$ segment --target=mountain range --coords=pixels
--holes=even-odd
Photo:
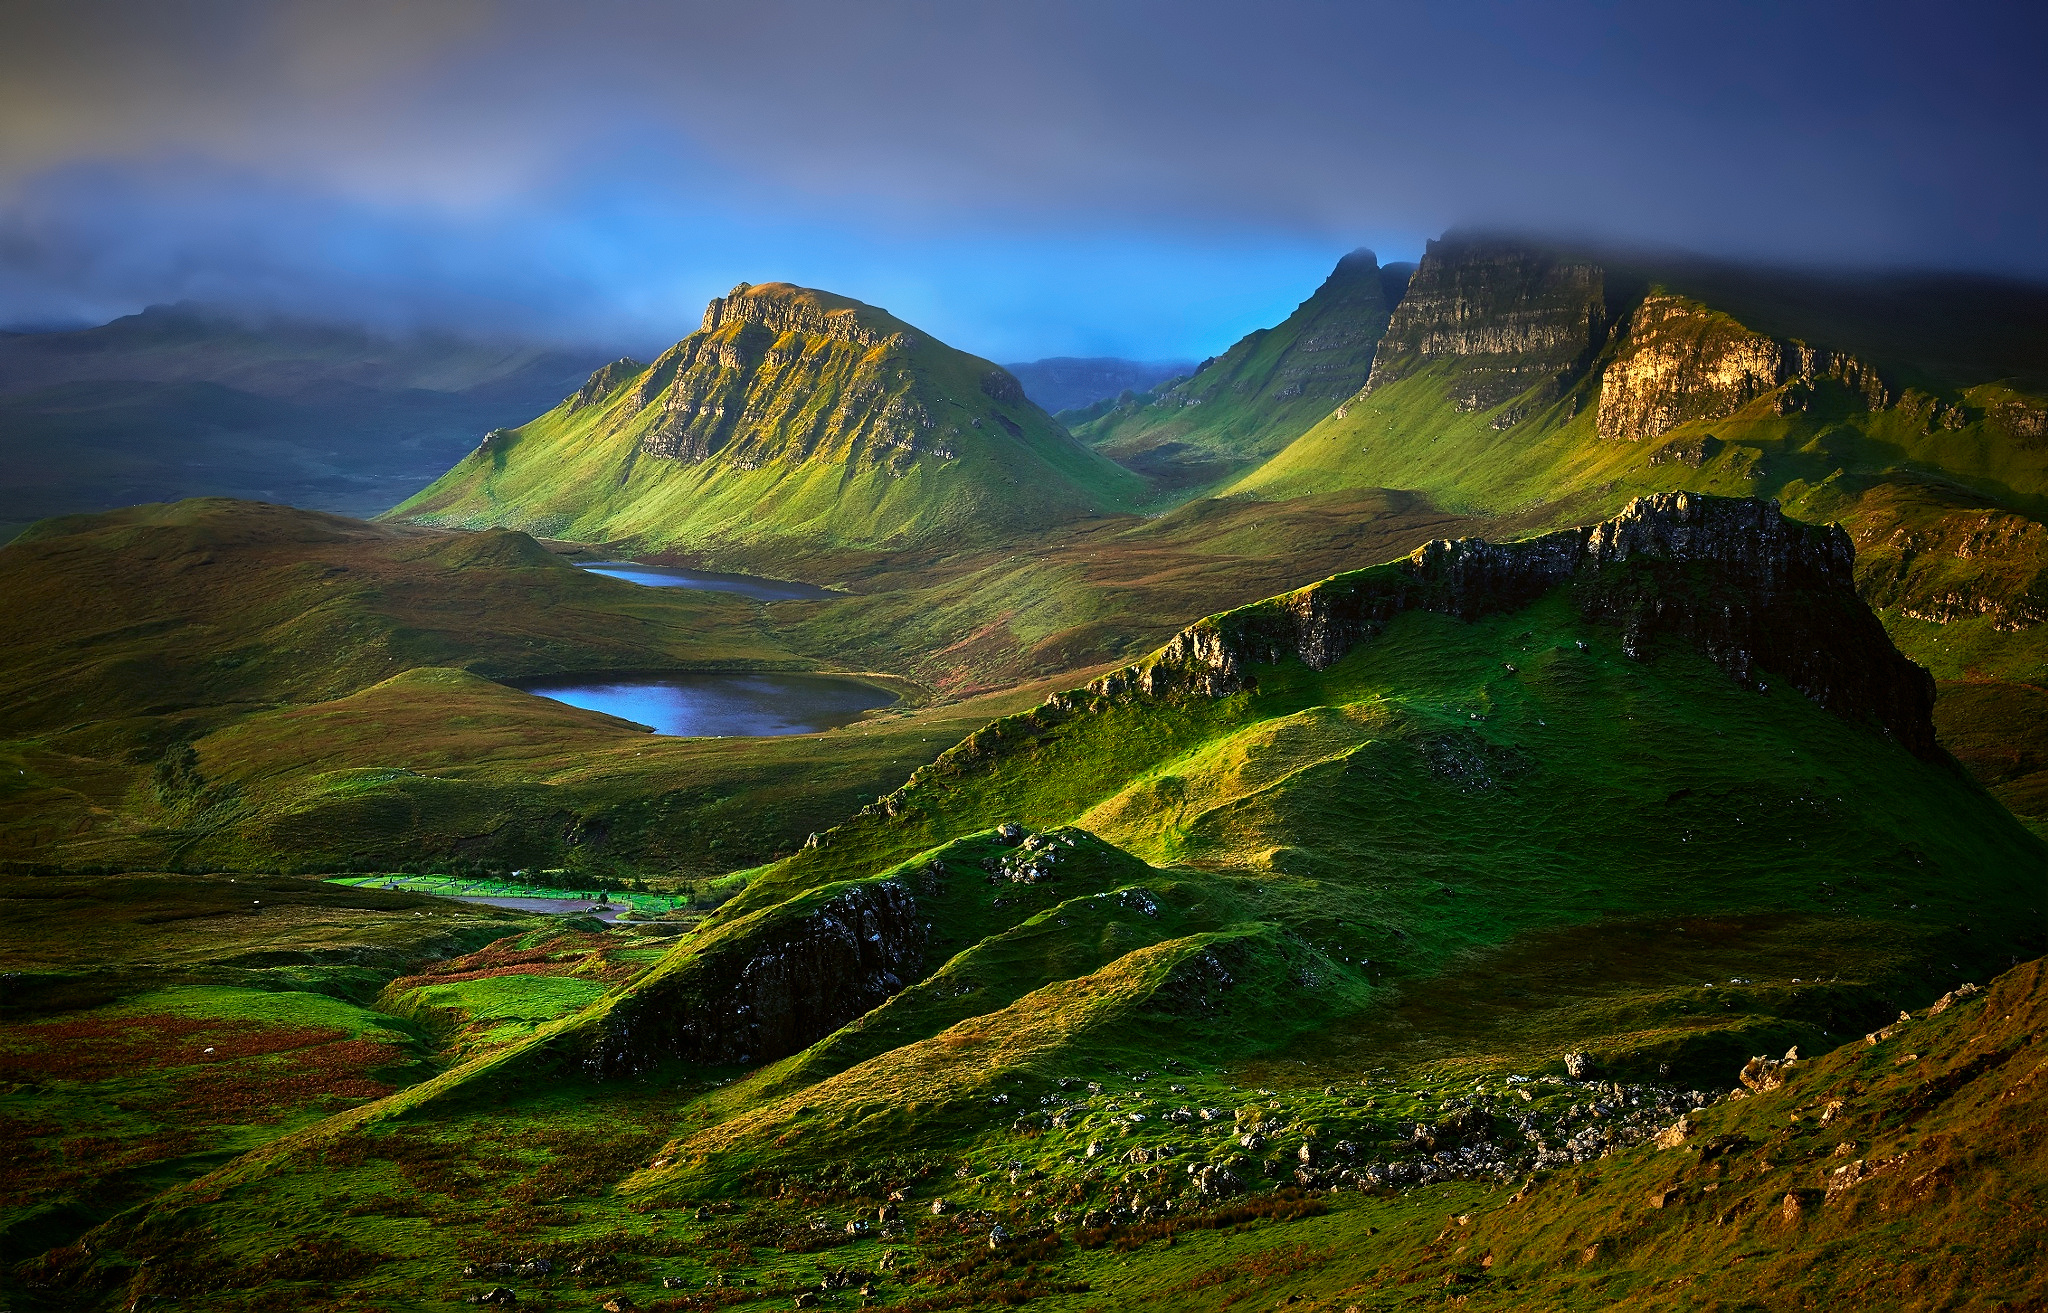
[[[652,363],[620,357],[560,386],[375,522],[221,496],[42,519],[0,553],[0,874],[10,986],[0,1025],[0,1140],[15,1171],[0,1195],[1,1291],[26,1307],[866,1306],[1108,1308],[2031,1306],[2042,1298],[2039,1031],[2048,822],[2048,294],[1988,278],[1821,275],[1494,233],[1449,233],[1410,268],[1356,250],[1285,320],[1188,369],[1060,360],[1004,369],[857,300],[788,284],[738,285]],[[523,691],[533,676],[672,673],[859,677],[899,699],[837,730],[777,737],[674,737]],[[157,382],[289,406],[351,386],[463,396],[545,373],[537,360],[372,362],[358,341],[288,385],[261,369]],[[623,557],[829,585],[770,596],[635,584],[580,568]],[[576,895],[572,916],[448,900],[536,895]],[[165,369],[201,369],[189,326]]]
[[[488,430],[533,415],[575,388],[604,355],[514,341],[494,341],[443,333],[379,334],[355,326],[253,317],[199,304],[160,305],[88,330],[0,334],[0,536],[43,517],[188,496],[225,495],[289,503],[361,516],[382,510],[430,481]]]

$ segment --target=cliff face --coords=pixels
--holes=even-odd
[[[1846,390],[1868,409],[1883,409],[1891,397],[1875,370],[1850,355],[1777,340],[1752,331],[1729,316],[1688,299],[1653,291],[1628,316],[1627,330],[1616,353],[1601,371],[1597,428],[1604,439],[1636,441],[1655,437],[1687,421],[1728,417],[1757,398],[1790,384],[1778,402],[1781,414],[1802,407],[1814,386],[1831,383]]]
[[[1926,672],[1897,653],[1879,622],[1854,592],[1854,550],[1841,528],[1810,526],[1786,519],[1772,503],[1680,493],[1640,497],[1612,520],[1503,545],[1476,539],[1433,542],[1393,565],[1351,574],[1190,626],[1149,661],[1112,673],[1089,687],[1098,696],[1191,692],[1223,697],[1256,685],[1252,666],[1295,658],[1316,669],[1325,669],[1406,610],[1429,610],[1469,618],[1521,608],[1555,587],[1568,586],[1586,619],[1623,628],[1627,652],[1642,659],[1661,636],[1687,641],[1740,681],[1755,683],[1768,670],[1843,718],[1873,722],[1919,756],[1938,757],[1932,724],[1933,682]]]
[[[715,456],[740,469],[823,456],[858,465],[897,465],[926,452],[948,459],[951,454],[913,359],[921,340],[883,311],[780,284],[757,287],[742,286],[708,304],[701,329],[666,352],[638,382],[625,423],[654,408],[660,417],[641,437],[641,452],[662,459],[702,464]]]
[[[1409,376],[1439,361],[1456,360],[1459,369],[1447,395],[1462,410],[1487,410],[1546,382],[1561,390],[1581,373],[1606,338],[1610,322],[1604,272],[1598,265],[1500,239],[1451,237],[1431,242],[1390,321],[1364,389],[1369,392]]]
[[[618,1003],[587,1042],[583,1062],[589,1072],[600,1079],[635,1074],[672,1059],[714,1064],[770,1061],[798,1051],[873,1008],[922,975],[927,931],[909,889],[889,881],[852,886],[798,916],[776,917],[709,948],[672,974],[649,982]]]

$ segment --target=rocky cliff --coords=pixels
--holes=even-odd
[[[1612,320],[1604,270],[1595,263],[1506,239],[1453,235],[1430,243],[1388,325],[1364,388],[1368,393],[1443,361],[1457,366],[1446,395],[1462,410],[1487,410],[1544,383],[1552,396],[1579,377],[1606,340]]]
[[[710,945],[668,974],[658,974],[615,1005],[599,1026],[581,1035],[584,1068],[600,1079],[640,1073],[671,1059],[717,1064],[770,1061],[798,1051],[873,1008],[923,974],[927,933],[912,892],[894,880],[853,885],[800,908],[774,908]]]
[[[1865,408],[1878,411],[1890,403],[1890,393],[1874,369],[1850,355],[1779,340],[1752,331],[1734,319],[1697,302],[1665,292],[1652,292],[1628,314],[1625,332],[1614,355],[1602,368],[1597,423],[1602,438],[1636,441],[1654,437],[1690,420],[1726,418],[1763,395],[1783,389],[1776,403],[1780,414],[1802,408],[1815,388],[1831,384],[1844,390]]]
[[[638,382],[626,423],[653,408],[660,418],[641,435],[641,451],[658,458],[700,463],[719,455],[743,469],[779,460],[804,460],[821,453],[856,464],[892,464],[927,452],[948,459],[952,454],[911,358],[920,340],[885,312],[789,285],[742,286],[708,304],[700,330],[666,352]]]
[[[1222,697],[1256,686],[1255,666],[1297,658],[1314,669],[1325,669],[1407,610],[1428,610],[1470,618],[1521,608],[1553,588],[1568,587],[1587,620],[1621,627],[1628,653],[1645,660],[1660,637],[1688,642],[1737,679],[1760,687],[1773,675],[1843,718],[1874,723],[1920,757],[1938,757],[1932,724],[1933,682],[1926,672],[1897,653],[1879,622],[1854,592],[1854,550],[1841,528],[1806,525],[1783,517],[1774,503],[1679,493],[1640,497],[1612,520],[1502,545],[1478,539],[1432,542],[1392,565],[1345,575],[1189,626],[1149,660],[1102,677],[1088,691],[1100,696],[1189,692]]]

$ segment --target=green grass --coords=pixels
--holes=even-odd
[[[874,308],[831,295],[775,283],[731,298],[819,316],[816,326],[777,332],[737,319],[688,339],[586,405],[576,399],[489,442],[390,515],[438,525],[515,527],[558,538],[713,552],[763,539],[797,540],[814,548],[863,548],[987,541],[1077,518],[1125,510],[1144,496],[1144,481],[1077,442],[1019,392],[1007,398],[983,389],[996,366],[943,345]],[[673,414],[687,414],[707,447],[700,460],[655,454]]]
[[[1272,456],[1364,383],[1394,300],[1390,276],[1366,253],[1346,257],[1320,288],[1279,325],[1252,333],[1190,376],[1159,392],[1122,397],[1068,416],[1083,441],[1156,481],[1160,506],[1172,506]]]

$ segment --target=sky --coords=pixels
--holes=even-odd
[[[1970,269],[2048,280],[2048,98],[2040,90],[2048,8],[2039,4],[1473,3],[874,0],[559,4],[484,0],[10,0],[0,11],[0,325],[100,321],[154,303],[196,299],[271,313],[652,350],[695,327],[705,301],[737,282],[798,281],[881,305],[953,344],[1002,361],[1061,355],[1199,357],[1283,316],[1354,246],[1409,260],[1447,228],[1476,225],[1620,240],[1779,263]]]

